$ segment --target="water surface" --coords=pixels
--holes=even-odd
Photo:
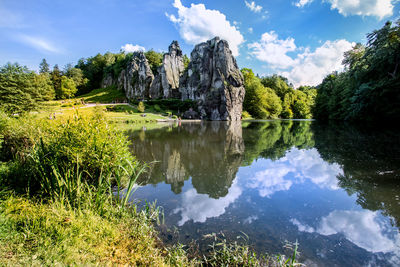
[[[195,239],[201,250],[206,250],[210,240],[203,237],[207,234],[222,232],[231,241],[243,232],[248,236],[248,242],[257,252],[280,253],[290,253],[284,247],[287,242],[299,242],[300,260],[310,265],[323,266],[397,266],[400,262],[400,237],[398,229],[400,225],[400,144],[397,132],[385,131],[375,132],[346,125],[322,126],[310,121],[269,121],[264,122],[244,122],[240,124],[230,124],[223,122],[207,122],[176,125],[156,130],[127,131],[133,141],[132,150],[140,161],[153,162],[147,175],[141,178],[141,186],[135,193],[135,198],[155,201],[164,208],[166,229],[177,229],[163,232],[164,241],[188,243]]]

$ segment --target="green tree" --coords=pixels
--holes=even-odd
[[[72,79],[65,76],[62,76],[61,79],[61,91],[58,93],[60,93],[57,97],[60,99],[70,98],[74,96],[77,91],[77,89],[73,80]]]
[[[42,59],[41,63],[39,65],[39,73],[49,73],[50,71],[49,65],[46,60],[47,59]]]
[[[35,97],[38,95],[37,91],[37,87],[35,87],[33,81],[34,81],[35,73],[31,71],[26,67],[21,66],[17,63],[12,64],[8,63],[0,68],[0,108],[5,112],[9,114],[19,113],[17,114],[28,112],[34,109],[37,105]]]
[[[56,95],[57,98],[60,99],[59,96],[62,95],[61,90],[61,78],[62,74],[57,64],[53,67],[53,71],[51,73],[51,80],[53,84],[53,85]]]
[[[153,49],[150,50],[146,52],[145,53],[146,59],[147,59],[151,69],[153,73],[154,74],[158,73],[158,67],[161,66],[163,58],[163,53],[159,53],[154,51]]]
[[[255,118],[260,119],[277,118],[282,110],[281,102],[279,98],[272,89],[263,86],[259,78],[255,76],[252,70],[246,68],[241,70],[244,77],[246,91],[243,106],[244,110],[251,114]]]
[[[42,101],[46,101],[51,100],[55,98],[55,92],[51,78],[49,73],[42,73],[38,75],[34,75],[34,79],[33,83],[37,90],[36,89],[36,94],[35,98]]]

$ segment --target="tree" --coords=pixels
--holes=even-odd
[[[35,98],[38,100],[42,101],[46,101],[51,100],[55,98],[55,91],[49,73],[42,73],[38,75],[34,75],[34,82],[33,80],[34,85],[37,89]]]
[[[61,79],[61,90],[59,96],[58,94],[58,98],[62,99],[69,98],[73,97],[77,91],[77,89],[73,80],[65,76],[62,76]]]
[[[154,74],[158,73],[158,67],[161,66],[163,58],[163,53],[160,53],[156,52],[152,49],[146,52],[145,51],[145,56],[148,61],[148,62],[153,73]]]
[[[38,95],[36,91],[37,88],[34,86],[33,81],[35,74],[26,67],[21,66],[17,63],[12,64],[8,63],[0,68],[0,106],[2,110],[9,114],[19,113],[19,114],[31,111],[37,106],[35,96]]]
[[[52,81],[55,92],[57,98],[60,99],[60,95],[62,95],[61,88],[61,78],[62,74],[57,64],[53,67],[53,71],[51,73],[51,81]]]
[[[246,91],[243,106],[244,110],[251,114],[255,118],[260,119],[277,118],[282,110],[281,102],[279,98],[271,88],[265,87],[262,84],[259,78],[255,76],[252,70],[246,68],[241,70],[244,77]]]
[[[39,65],[39,73],[49,73],[50,71],[49,65],[46,60],[47,59],[42,59],[41,63]]]

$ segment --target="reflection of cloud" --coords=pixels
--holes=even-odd
[[[244,220],[244,224],[250,224],[254,221],[258,219],[258,216],[253,215],[251,216],[250,216]]]
[[[294,148],[278,161],[267,160],[265,165],[266,169],[263,171],[257,172],[247,183],[247,187],[258,189],[260,196],[265,197],[269,197],[276,192],[289,190],[293,184],[302,183],[307,179],[322,188],[327,188],[333,190],[337,189],[337,175],[342,174],[342,170],[338,164],[329,164],[322,159],[316,149],[301,150]],[[292,173],[292,177],[286,177]]]
[[[388,231],[391,227],[389,224],[378,220],[378,213],[367,210],[359,211],[339,211],[337,210],[332,212],[327,216],[322,218],[318,226],[314,231],[314,228],[302,224],[295,219],[292,219],[291,222],[298,227],[299,231],[308,232],[316,232],[322,235],[333,235],[339,233],[344,235],[349,241],[366,250],[374,253],[381,252],[385,253],[392,252],[399,252],[400,238],[399,233],[392,234],[388,233]]]
[[[267,168],[265,171],[257,172],[253,178],[251,178],[247,185],[250,188],[257,188],[261,197],[270,197],[274,193],[278,191],[284,191],[289,190],[292,185],[292,181],[282,178],[290,172],[294,171],[294,169],[284,164],[277,164],[271,161],[267,163]]]
[[[226,196],[218,199],[214,199],[205,194],[198,194],[195,189],[191,189],[182,194],[182,200],[181,204],[182,206],[175,209],[174,212],[175,213],[181,212],[182,219],[177,223],[180,226],[184,225],[187,221],[192,220],[195,222],[205,222],[209,218],[217,217],[225,213],[225,209],[239,197],[242,193],[242,189],[238,186],[236,181],[234,181],[228,192]]]
[[[311,233],[315,232],[314,228],[303,224],[301,223],[296,219],[292,219],[290,220],[296,227],[297,225],[298,230],[302,232],[306,232]]]

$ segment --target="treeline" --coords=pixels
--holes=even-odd
[[[317,93],[316,89],[308,86],[302,86],[295,90],[285,77],[275,75],[267,77],[260,77],[255,76],[252,70],[245,67],[242,71],[244,78],[246,92],[243,107],[245,117],[249,115],[254,118],[259,119],[267,119],[282,118],[286,119],[297,118],[303,118],[308,119],[312,117],[312,110],[314,106],[315,98]]]
[[[382,28],[367,35],[367,45],[358,44],[351,50],[345,53],[345,58],[343,62],[347,68],[343,73],[335,73],[328,75],[318,87],[318,92],[314,114],[317,119],[324,120],[332,119],[337,120],[387,121],[392,120],[398,121],[400,117],[400,65],[400,21],[397,21],[393,26],[391,22],[387,22]]]
[[[45,58],[40,64],[39,74],[33,71],[24,66],[22,66],[17,63],[12,64],[8,63],[0,68],[0,97],[1,109],[7,113],[12,114],[16,113],[20,114],[34,110],[38,106],[38,102],[56,99],[64,99],[73,97],[81,86],[85,86],[88,80],[83,75],[81,70],[68,64],[62,72],[56,64],[51,72]]]

